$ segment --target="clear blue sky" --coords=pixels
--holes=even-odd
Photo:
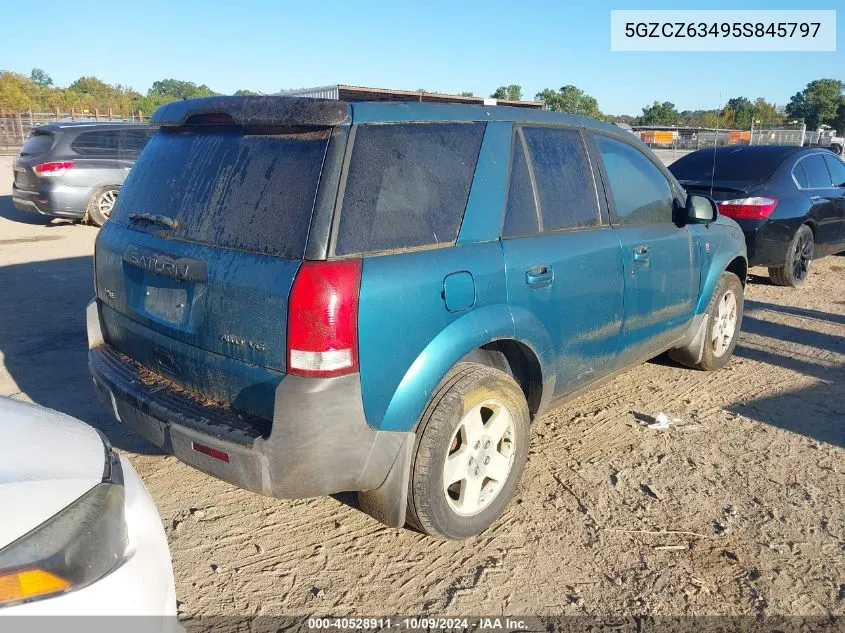
[[[188,79],[224,93],[244,88],[270,93],[285,89],[340,83],[416,90],[420,88],[452,93],[467,90],[485,96],[502,84],[519,83],[528,99],[541,89],[574,84],[597,98],[603,112],[635,114],[655,99],[672,101],[680,110],[718,107],[732,96],[764,97],[781,105],[813,79],[827,77],[845,80],[845,21],[838,27],[836,52],[786,53],[650,53],[610,52],[610,9],[764,9],[845,9],[842,0],[739,0],[717,4],[619,0],[518,2],[514,0],[471,2],[376,0],[354,4],[322,0],[290,2],[271,0],[224,2],[163,0],[90,2],[75,5],[41,0],[36,12],[25,2],[8,2],[2,12],[4,27],[0,47],[0,68],[28,74],[33,67],[41,67],[62,87],[87,74],[145,92],[157,78]],[[836,17],[845,20],[845,10]]]

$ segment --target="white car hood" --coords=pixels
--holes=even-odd
[[[105,460],[104,446],[98,433],[91,427],[64,414],[35,405],[0,397],[0,508],[4,517],[0,524],[0,548],[33,529],[80,497],[102,480]]]

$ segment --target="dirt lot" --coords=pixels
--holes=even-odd
[[[752,276],[747,289],[746,317],[736,357],[725,371],[707,374],[656,360],[536,421],[529,463],[516,499],[493,529],[464,543],[441,543],[409,531],[387,529],[334,497],[284,502],[244,492],[183,465],[123,430],[96,403],[87,372],[83,309],[92,293],[91,254],[96,229],[57,221],[50,223],[14,210],[9,194],[10,160],[0,156],[0,393],[62,410],[102,429],[117,446],[127,451],[156,500],[170,540],[181,612],[187,616],[214,614],[624,614],[843,615],[845,605],[845,256],[820,260],[807,286],[796,292],[772,287],[765,277]],[[663,411],[684,425],[659,432],[640,424]]]

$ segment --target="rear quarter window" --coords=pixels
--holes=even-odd
[[[377,124],[361,125],[356,129],[336,237],[334,253],[339,256],[382,252],[452,243],[456,239],[468,198],[485,128],[485,123],[412,123],[408,124]]]

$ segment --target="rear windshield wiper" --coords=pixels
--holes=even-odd
[[[148,213],[134,213],[129,215],[130,222],[146,222],[166,227],[171,230],[175,230],[182,227],[182,223],[175,219],[167,216],[150,214]]]

